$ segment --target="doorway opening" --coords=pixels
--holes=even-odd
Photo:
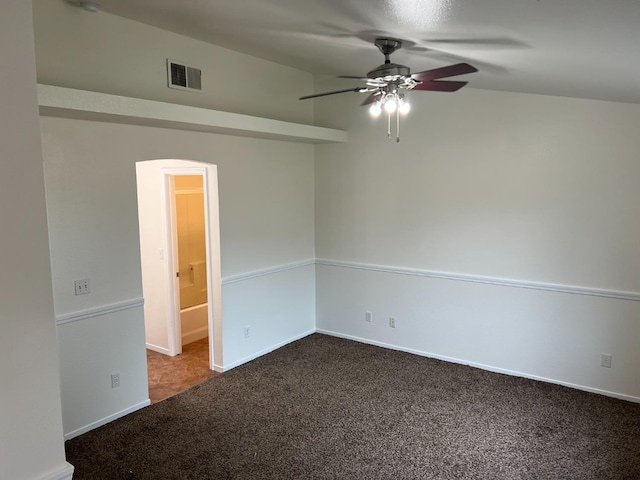
[[[173,227],[173,234],[177,248],[177,267],[176,272],[179,284],[179,315],[181,347],[196,341],[208,338],[207,278],[206,271],[206,246],[203,179],[201,175],[177,175],[172,177],[174,182],[172,199],[175,221]]]
[[[206,261],[206,244],[204,188],[202,175],[173,175],[172,180],[171,210],[173,219],[171,233],[176,246],[176,271],[179,287],[179,312],[176,331],[179,331],[179,355],[172,358],[151,350],[147,350],[147,359],[149,386],[149,397],[152,404],[188,389],[211,377],[216,373],[209,369],[209,346]]]
[[[149,401],[153,404],[180,393],[218,374],[219,373],[209,369],[208,362],[208,337],[184,345],[182,354],[172,357],[147,349],[147,362]]]
[[[152,403],[183,390],[212,376],[222,363],[221,326],[221,289],[217,171],[215,165],[182,160],[155,160],[136,163],[145,326],[150,398]]]

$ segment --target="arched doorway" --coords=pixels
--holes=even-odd
[[[185,160],[164,160],[137,161],[136,172],[141,259],[146,339],[148,348],[170,356],[178,355],[182,349],[180,321],[180,288],[178,272],[175,204],[175,178],[179,176],[197,176],[202,178],[202,192],[204,201],[206,266],[203,271],[206,276],[206,309],[208,320],[209,354],[209,369],[221,371],[222,359],[222,330],[220,248],[217,165]]]

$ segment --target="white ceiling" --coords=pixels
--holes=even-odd
[[[416,72],[465,61],[477,67],[480,72],[464,77],[471,87],[636,103],[640,103],[640,0],[98,0],[102,11],[129,18],[241,52],[317,74],[339,75],[362,75],[383,62],[383,57],[372,42],[376,36],[391,36],[405,41],[405,46],[391,57],[394,62],[406,65]]]

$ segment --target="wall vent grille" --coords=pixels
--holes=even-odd
[[[168,87],[183,90],[200,91],[202,90],[201,77],[201,70],[197,68],[185,65],[183,62],[167,59],[167,71]]]

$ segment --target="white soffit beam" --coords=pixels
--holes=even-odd
[[[346,131],[252,116],[149,100],[40,84],[38,88],[38,99],[41,115],[59,117],[185,130],[305,143],[347,143],[348,135]]]

